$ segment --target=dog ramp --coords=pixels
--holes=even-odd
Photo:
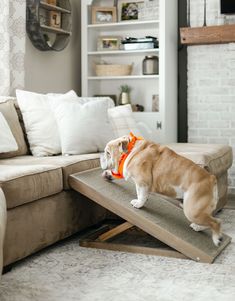
[[[219,248],[213,244],[210,231],[196,232],[189,227],[190,223],[185,217],[181,208],[179,208],[157,195],[151,195],[143,208],[139,209],[134,208],[129,202],[136,197],[135,184],[122,180],[115,180],[111,182],[106,181],[101,177],[102,170],[99,168],[71,175],[69,181],[71,187],[75,190],[124,219],[127,223],[117,229],[119,234],[123,229],[128,228],[132,225],[136,226],[144,231],[185,256],[199,262],[212,263],[214,260],[230,242],[231,238],[223,233],[223,240]],[[115,232],[115,230],[110,231]]]

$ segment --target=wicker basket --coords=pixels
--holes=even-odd
[[[96,64],[95,67],[95,72],[97,76],[123,76],[130,75],[132,72],[133,65],[132,67],[132,65],[122,64],[123,65],[115,64]]]

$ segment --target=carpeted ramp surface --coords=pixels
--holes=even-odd
[[[121,180],[117,180],[110,182],[106,181],[102,178],[100,169],[94,169],[92,170],[79,173],[70,177],[70,184],[72,188],[80,192],[99,204],[108,209],[129,222],[178,251],[195,260],[208,263],[213,262],[216,257],[229,243],[231,238],[224,234],[222,243],[218,248],[213,244],[210,231],[196,232],[189,227],[190,222],[185,217],[182,210],[173,204],[168,202],[158,195],[151,195],[143,208],[139,209],[134,208],[130,203],[131,200],[136,198],[136,194],[135,185],[129,181]]]

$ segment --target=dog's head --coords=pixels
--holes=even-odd
[[[104,152],[103,161],[104,159],[103,165],[103,169],[111,169],[115,171],[113,172],[118,172],[118,168],[120,159],[123,153],[126,153],[128,150],[128,145],[131,139],[131,137],[129,136],[124,136],[117,139],[110,141],[106,146]]]

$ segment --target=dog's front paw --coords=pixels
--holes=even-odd
[[[106,170],[102,173],[102,176],[105,180],[112,181],[113,179],[111,172],[112,171]]]
[[[139,199],[133,199],[131,202],[131,203],[133,206],[134,207],[139,209],[139,208],[143,207],[144,203],[143,202],[138,200]]]

